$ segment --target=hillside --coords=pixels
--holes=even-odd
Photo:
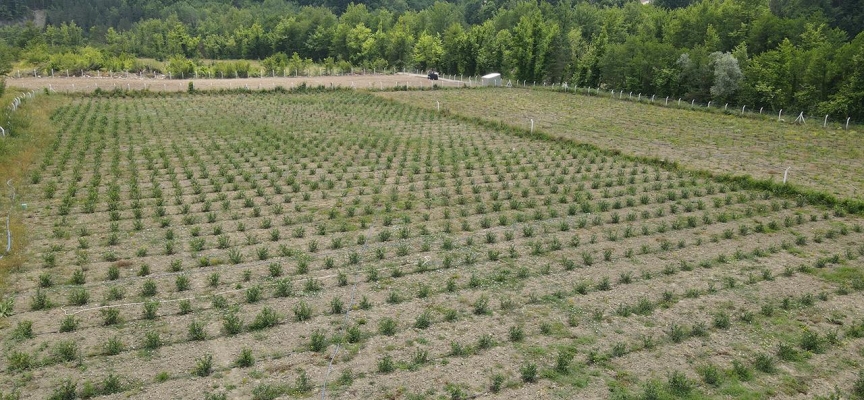
[[[786,116],[783,122],[778,122],[776,114],[771,117],[758,114],[759,110],[751,108],[742,117],[740,108],[724,115],[722,106],[715,105],[711,112],[706,112],[704,103],[693,110],[687,102],[679,107],[677,99],[669,99],[670,107],[664,98],[655,99],[653,104],[647,95],[640,102],[623,100],[610,98],[610,94],[585,96],[546,90],[500,89],[450,90],[430,92],[387,92],[379,95],[433,110],[439,101],[443,111],[505,123],[527,129],[532,118],[537,128],[552,135],[628,154],[674,161],[689,169],[709,171],[715,174],[748,175],[756,178],[782,182],[786,167],[790,184],[830,194],[839,198],[860,199],[864,196],[864,145],[859,126],[852,125],[850,130],[845,130],[845,120],[831,119],[828,127],[822,128],[823,120],[810,119],[805,125],[792,124],[794,117]]]

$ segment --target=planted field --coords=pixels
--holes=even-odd
[[[864,137],[854,124],[848,131],[842,129],[844,121],[830,120],[827,128],[822,128],[823,119],[808,119],[804,126],[790,124],[797,115],[785,116],[786,123],[777,123],[777,112],[764,111],[774,116],[764,119],[739,117],[740,108],[725,115],[716,106],[711,113],[686,111],[689,107],[686,102],[676,109],[676,99],[669,99],[669,107],[662,107],[666,99],[658,98],[650,105],[650,98],[643,96],[640,104],[633,93],[633,101],[610,99],[608,91],[599,97],[568,94],[544,90],[504,89],[417,92],[389,92],[381,95],[433,110],[439,100],[442,109],[468,116],[503,121],[511,125],[529,128],[530,119],[534,119],[536,127],[550,134],[630,154],[675,161],[686,167],[722,174],[745,175],[782,182],[785,169],[789,168],[789,182],[797,186],[829,193],[840,198],[864,198]],[[753,107],[746,107],[746,113],[752,115]]]
[[[481,394],[506,398],[604,398],[612,395],[694,397],[805,397],[862,391],[864,243],[861,218],[808,205],[805,201],[725,184],[567,143],[527,138],[508,130],[497,131],[361,93],[337,91],[322,93],[260,93],[129,98],[72,97],[54,116],[58,134],[25,186],[30,261],[9,276],[9,315],[3,323],[0,391],[35,397],[112,394],[145,398],[232,398],[321,397],[322,386],[330,398],[462,398]]]

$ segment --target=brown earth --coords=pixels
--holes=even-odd
[[[28,77],[16,78],[12,75],[6,79],[9,86],[33,90],[50,89],[61,93],[76,92],[90,92],[100,88],[107,91],[119,89],[162,91],[186,91],[191,81],[198,90],[240,89],[244,88],[253,90],[272,89],[279,86],[288,89],[304,84],[312,86],[338,87],[364,89],[383,89],[406,85],[410,88],[428,87],[433,83],[421,75],[400,73],[388,75],[355,75],[333,76],[257,78],[223,79],[177,79],[138,77],[134,75],[127,77],[98,77],[94,76],[76,77]],[[446,79],[440,79],[434,84],[445,87],[460,87],[462,82]]]

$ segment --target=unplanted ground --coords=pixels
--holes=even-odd
[[[132,76],[124,77],[100,77],[96,76],[74,77],[26,77],[18,78],[8,77],[7,85],[33,90],[43,90],[48,89],[63,93],[90,92],[100,89],[104,91],[121,90],[139,90],[177,92],[187,91],[191,81],[198,90],[242,89],[259,90],[269,90],[279,87],[291,89],[301,85],[365,89],[385,89],[397,86],[420,88],[434,84],[440,87],[462,87],[462,82],[443,79],[433,82],[428,80],[425,76],[415,74],[400,73],[388,75],[358,75],[295,77],[274,77],[227,79],[170,79]]]
[[[27,261],[11,275],[8,287],[14,313],[3,321],[0,391],[42,398],[74,389],[78,395],[103,394],[126,398],[204,398],[205,393],[225,394],[228,398],[320,397],[326,379],[329,398],[457,398],[479,395],[495,398],[604,398],[612,396],[808,398],[853,392],[864,360],[863,231],[861,218],[760,192],[663,169],[561,142],[526,139],[351,90],[320,93],[173,94],[135,98],[61,97],[67,104],[53,116],[57,137],[28,172],[20,193],[29,208],[19,211],[31,238]]]
[[[457,114],[497,121],[528,129],[532,118],[536,128],[550,134],[638,156],[673,160],[686,167],[709,171],[719,174],[749,175],[757,179],[771,179],[781,183],[787,167],[789,182],[802,187],[826,192],[841,198],[861,199],[864,195],[864,135],[855,124],[848,131],[843,129],[844,121],[831,120],[827,128],[822,128],[822,120],[808,120],[805,125],[790,124],[794,117],[785,116],[785,122],[777,122],[777,116],[762,118],[754,116],[751,109],[744,110],[750,117],[723,114],[716,107],[713,112],[689,111],[687,104],[678,108],[676,99],[669,99],[670,107],[663,107],[666,100],[643,97],[641,102],[611,99],[608,93],[589,96],[543,90],[508,88],[491,88],[479,90],[456,90],[425,92],[386,92],[379,95],[429,109],[436,109],[439,101],[441,109]]]

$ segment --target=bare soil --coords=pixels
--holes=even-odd
[[[385,75],[358,75],[295,77],[277,77],[226,79],[168,79],[164,77],[151,78],[132,75],[125,77],[98,77],[94,76],[74,77],[28,77],[16,78],[12,76],[7,78],[7,85],[31,90],[39,90],[48,89],[63,93],[80,92],[92,92],[98,88],[108,91],[116,89],[162,91],[175,92],[188,90],[189,81],[199,90],[244,89],[259,90],[280,87],[288,89],[301,85],[366,89],[383,89],[406,85],[410,88],[429,87],[433,84],[443,87],[461,87],[462,83],[454,80],[442,79],[432,82],[422,75],[402,73]]]

